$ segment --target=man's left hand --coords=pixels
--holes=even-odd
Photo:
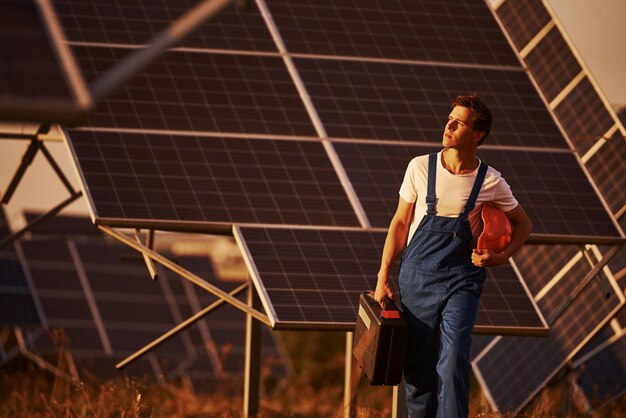
[[[485,249],[474,249],[471,258],[474,265],[479,267],[496,266],[504,264],[508,262],[508,257],[503,253],[499,253],[491,250]]]

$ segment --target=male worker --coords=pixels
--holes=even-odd
[[[498,172],[477,158],[476,150],[490,132],[492,120],[491,112],[478,96],[459,96],[454,100],[443,135],[443,150],[435,154],[419,156],[410,161],[400,191],[399,204],[390,224],[382,255],[375,296],[379,303],[394,294],[389,284],[389,269],[402,252],[399,280],[399,289],[404,314],[409,324],[409,336],[404,371],[409,417],[432,417],[447,418],[468,416],[470,368],[469,357],[472,332],[479,304],[479,298],[486,275],[484,267],[504,264],[522,246],[532,229],[531,221],[513,196],[508,185]],[[485,201],[504,211],[513,228],[510,244],[501,252],[472,249],[473,240],[481,231],[480,209]]]

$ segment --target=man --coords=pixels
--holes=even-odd
[[[508,185],[498,172],[479,160],[476,155],[477,148],[489,134],[492,120],[491,112],[478,96],[459,96],[454,100],[443,135],[443,150],[435,154],[415,157],[409,164],[400,191],[399,204],[390,224],[384,247],[375,295],[378,302],[394,295],[389,283],[389,269],[402,252],[399,282],[399,289],[404,314],[409,324],[409,336],[404,372],[409,417],[468,417],[470,367],[469,354],[473,327],[486,274],[484,267],[504,264],[522,246],[532,229],[531,221],[513,196]],[[481,229],[480,210],[485,201],[504,211],[514,228],[510,243],[501,253],[471,248]]]

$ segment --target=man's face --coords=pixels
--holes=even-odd
[[[470,109],[462,106],[455,106],[449,115],[447,123],[444,130],[443,139],[443,147],[448,148],[465,149],[469,147],[477,147],[480,140],[484,133],[481,131],[475,131],[473,128],[472,114]]]

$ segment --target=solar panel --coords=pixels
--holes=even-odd
[[[611,210],[615,214],[619,213],[626,202],[626,167],[623,165],[626,160],[626,140],[620,137],[619,130],[595,152],[585,164]]]
[[[195,306],[177,278],[170,277],[160,267],[158,284],[150,281],[145,266],[131,249],[92,238],[69,239],[49,238],[45,239],[19,242],[27,261],[28,271],[33,279],[35,293],[43,308],[49,328],[63,328],[68,340],[68,347],[79,364],[91,367],[87,372],[95,373],[99,376],[107,376],[115,364],[171,329],[177,324],[205,306]],[[245,314],[222,323],[220,328],[212,333],[209,329],[215,326],[203,319],[174,338],[169,339],[148,354],[154,360],[132,363],[128,370],[133,374],[140,374],[149,369],[156,373],[164,373],[164,378],[171,379],[187,375],[197,383],[214,379],[222,374],[242,374],[243,362],[238,361],[226,368],[220,363],[228,359],[210,351],[211,347],[219,347],[214,336],[223,332],[227,337],[242,334],[236,341],[230,341],[230,345],[237,354],[243,353],[243,342]],[[266,356],[273,361],[273,370],[278,375],[288,374],[288,368],[272,334],[264,342]],[[55,353],[58,348],[51,336],[44,334],[30,344],[32,349],[41,353]],[[206,258],[201,273],[213,283],[223,286],[215,277]],[[223,346],[229,343],[221,336]]]
[[[0,112],[6,120],[19,120],[65,122],[74,122],[82,116],[89,106],[89,99],[80,75],[72,72],[72,56],[63,53],[62,34],[52,23],[55,17],[47,1],[37,2],[30,0],[7,0],[0,5]]]
[[[505,1],[495,10],[504,25],[509,36],[517,50],[520,51],[551,21],[551,16],[543,4],[543,0],[517,0],[513,1]]]
[[[174,221],[178,225],[214,226],[221,224],[223,229],[230,229],[230,222],[248,223],[358,226],[357,219],[334,169],[321,143],[310,141],[274,141],[257,139],[93,132],[89,131],[73,131],[71,135],[73,148],[83,177],[89,187],[88,191],[97,218],[111,225],[128,224],[135,226],[156,225],[165,226]]]
[[[514,194],[533,222],[535,233],[576,235],[619,236],[614,225],[573,155],[559,152],[535,152],[516,150],[479,149],[479,157],[500,171],[511,187]],[[408,163],[414,156],[431,152],[433,148],[413,146],[355,144],[351,143],[335,143],[334,147],[340,157],[372,225],[378,227],[386,227],[395,211],[398,199],[398,191]]]
[[[115,0],[104,3],[94,0],[84,0],[80,2],[65,0],[53,0],[59,17],[62,23],[69,41],[83,43],[144,44],[198,3],[192,0],[166,0],[156,3],[137,0]],[[247,7],[240,13],[234,6],[226,7],[212,17],[193,33],[189,34],[181,43],[181,47],[192,48],[247,50],[256,51],[276,51],[276,47],[254,2],[248,2]]]
[[[493,109],[494,123],[489,140],[491,144],[503,145],[551,147],[564,148],[566,144],[526,74],[520,69],[507,70],[476,68],[456,68],[447,66],[326,59],[295,58],[294,62],[329,136],[336,138],[345,138],[412,141],[440,143],[452,99],[461,92],[479,91],[486,95]]]
[[[527,277],[530,279],[525,281],[532,295],[537,295],[575,256],[581,257],[580,250],[577,246],[553,245],[524,245],[513,257],[515,264],[523,277]]]
[[[351,230],[272,229],[267,228],[244,227],[238,229],[237,239],[259,292],[265,309],[275,329],[300,328],[354,330],[359,294],[375,287],[380,255],[386,234],[382,232]],[[536,308],[530,301],[520,281],[509,266],[488,269],[488,277],[484,286],[475,332],[480,333],[545,333],[546,328]],[[392,280],[397,280],[397,264],[392,274]]]
[[[488,335],[478,335],[474,334],[472,337],[471,347],[470,354],[470,362],[475,358],[497,337]]]
[[[514,337],[503,337],[478,356],[473,362],[474,370],[486,394],[492,408],[502,413],[509,411],[519,411],[541,388],[549,379],[557,373],[610,318],[624,303],[624,295],[603,278],[591,282],[555,322],[550,328],[550,335],[546,338]],[[590,270],[586,260],[580,259],[569,272],[538,301],[545,316],[549,315],[567,295],[569,290]],[[612,291],[608,299],[606,292],[607,284]],[[525,276],[526,280],[532,280],[532,277]]]
[[[600,346],[606,345],[610,340],[615,338],[616,334],[613,324],[615,323],[615,317],[602,327],[584,346],[573,358],[572,364],[578,364],[583,358],[587,358],[600,349]],[[621,308],[616,316],[626,309]]]
[[[36,326],[41,324],[37,308],[30,292],[27,279],[21,265],[17,254],[12,244],[0,248],[0,326]],[[4,209],[0,206],[0,237],[4,238],[11,233],[8,220],[5,215]]]
[[[615,123],[589,79],[586,76],[566,97],[554,110],[555,113],[568,136],[572,141],[576,149],[580,155],[584,155],[595,143],[598,139],[606,133]]]
[[[392,3],[376,0],[342,2],[338,3],[331,0],[298,2],[291,2],[287,0],[268,0],[268,7],[285,42],[288,50],[295,54],[306,54],[415,60],[519,66],[519,62],[510,48],[488,9],[478,2],[472,3],[458,0],[413,2],[409,0],[399,0]]]
[[[86,123],[95,127],[124,128],[148,130],[175,130],[179,131],[290,135],[315,135],[315,131],[296,89],[280,56],[219,54],[206,51],[169,51],[153,62],[143,71],[129,80],[124,87],[114,92],[93,111]],[[87,80],[93,80],[129,53],[129,49],[108,47],[84,47],[74,46],[74,52]]]
[[[592,407],[596,408],[611,402],[619,398],[626,390],[625,381],[626,383],[626,334],[622,333],[621,335],[614,335],[607,345],[599,351],[577,363],[576,362],[577,383],[583,390]]]
[[[525,61],[531,73],[537,82],[546,99],[550,102],[582,71],[580,64],[567,44],[557,27],[553,27],[529,54],[525,57]]]
[[[26,326],[41,325],[40,319],[23,271],[20,263],[15,254],[2,251],[0,254],[0,324],[3,326]]]

